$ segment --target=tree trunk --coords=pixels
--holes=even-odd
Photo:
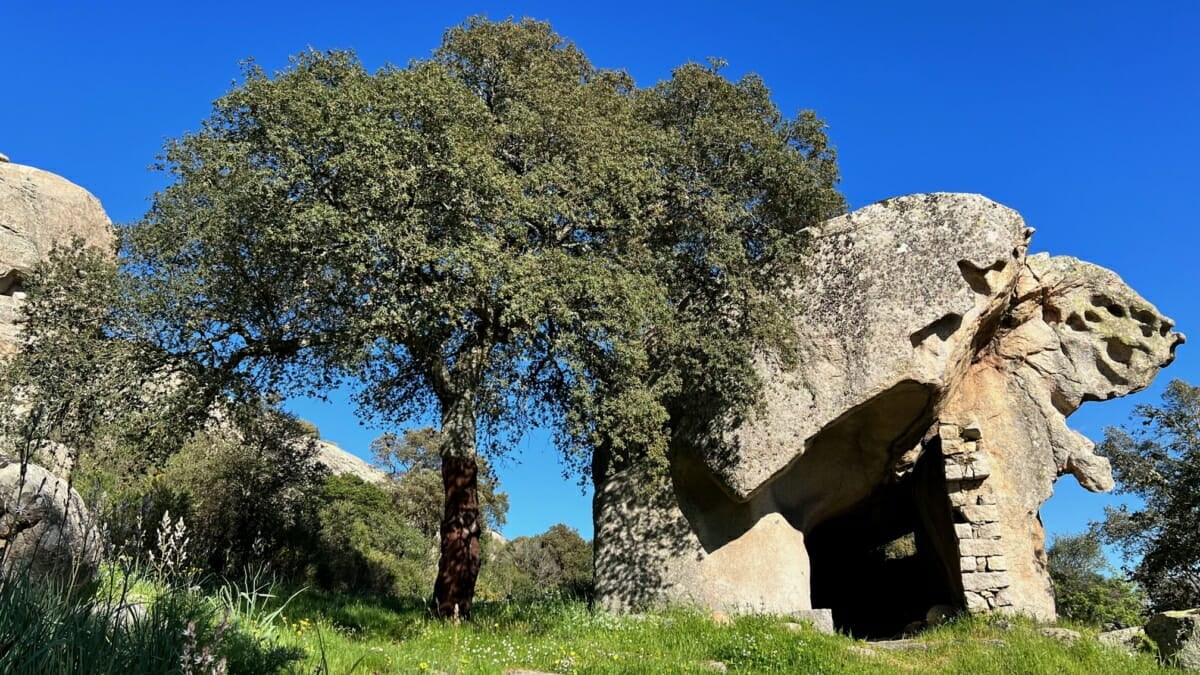
[[[435,584],[433,609],[438,617],[470,619],[476,582],[481,564],[480,535],[481,531],[479,503],[477,493],[477,469],[475,439],[475,421],[470,401],[459,401],[451,405],[443,405],[443,431],[446,440],[442,452],[442,474],[445,493],[445,508],[440,530],[441,546],[438,573]]]

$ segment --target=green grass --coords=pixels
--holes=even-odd
[[[709,673],[718,661],[731,673],[1060,673],[1113,674],[1168,673],[1148,654],[1131,655],[1099,644],[1087,629],[1071,625],[1085,637],[1068,645],[1042,635],[1032,622],[1008,618],[961,618],[916,637],[920,648],[894,651],[844,636],[789,630],[783,617],[748,616],[717,624],[708,613],[678,608],[629,617],[590,611],[585,603],[572,600],[480,603],[471,623],[433,620],[421,602],[305,590],[297,594],[272,586],[261,572],[236,581],[212,580],[205,584],[171,588],[134,572],[124,574],[108,569],[93,596],[81,605],[24,585],[0,586],[5,604],[0,614],[0,672],[25,672],[14,664],[44,664],[43,672],[178,672],[185,625],[196,624],[193,652],[208,643],[229,659],[229,673],[363,674],[382,673],[502,673],[511,668],[562,673]],[[95,606],[112,607],[114,596],[147,603],[147,616],[123,629],[110,624]],[[229,630],[218,640],[218,626],[226,624]]]
[[[280,672],[303,654],[248,632],[210,596],[199,591],[165,588],[124,574],[122,578],[103,577],[90,595],[81,589],[70,590],[51,580],[21,576],[0,579],[0,673],[32,674],[113,675],[130,673],[190,675],[218,670],[234,675]],[[133,595],[134,586],[146,595]],[[130,604],[139,604],[138,612],[130,609]]]
[[[293,600],[286,610],[286,629],[279,633],[283,643],[308,650],[308,660],[297,667],[304,672],[354,673],[501,673],[512,667],[563,673],[709,673],[713,661],[723,662],[731,673],[892,673],[900,671],[974,674],[989,673],[1165,673],[1149,655],[1132,656],[1101,645],[1089,636],[1069,646],[1038,634],[1035,624],[1019,620],[961,619],[918,637],[928,648],[890,652],[847,637],[787,630],[784,619],[772,617],[739,617],[731,625],[718,625],[703,613],[679,609],[626,618],[588,611],[584,603],[554,600],[531,603],[494,603],[478,606],[474,622],[457,623],[432,620],[420,606],[408,603],[307,592]]]

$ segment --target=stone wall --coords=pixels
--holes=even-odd
[[[962,604],[972,613],[1011,608],[1013,604],[1008,590],[1011,585],[1001,534],[998,498],[985,483],[991,472],[991,462],[983,447],[980,428],[975,424],[964,427],[953,424],[938,424],[938,430],[944,462],[945,487],[952,509],[963,592]]]

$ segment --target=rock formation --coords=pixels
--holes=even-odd
[[[22,284],[37,262],[46,258],[56,243],[66,244],[78,236],[88,245],[111,250],[115,239],[110,221],[97,199],[87,191],[57,175],[31,167],[0,161],[0,353],[10,353],[15,350],[17,309],[23,294]]]
[[[1200,670],[1200,608],[1191,610],[1171,611],[1154,614],[1144,628],[1144,632],[1157,646],[1160,658],[1168,664],[1187,670]]]
[[[91,580],[95,575],[102,551],[102,535],[79,494],[65,482],[38,465],[27,463],[23,468],[20,461],[0,454],[0,575],[29,574],[39,577],[52,577],[65,584],[78,584]]]
[[[18,348],[19,314],[25,280],[38,262],[45,259],[56,244],[66,244],[79,237],[85,244],[111,250],[115,239],[111,223],[97,199],[84,189],[56,175],[30,167],[9,163],[6,158],[0,161],[0,355],[11,354]],[[26,572],[41,576],[53,576],[67,583],[78,583],[93,578],[103,548],[100,534],[77,491],[43,467],[0,455],[0,573]],[[58,463],[64,462],[67,454],[55,444],[46,444],[44,455]]]
[[[596,498],[597,593],[603,605],[619,610],[664,600],[694,602],[720,610],[803,614],[830,607],[839,626],[861,634],[892,634],[940,603],[976,611],[1001,610],[1049,618],[1055,615],[1038,512],[1057,478],[1070,472],[1089,491],[1112,488],[1111,469],[1086,438],[1068,428],[1064,419],[1086,401],[1112,399],[1146,387],[1183,341],[1170,322],[1108,270],[1072,258],[1025,254],[1032,232],[1012,210],[977,195],[929,194],[887,200],[824,223],[815,231],[809,269],[794,291],[803,308],[795,322],[800,348],[798,368],[782,371],[768,355],[760,360],[767,391],[762,409],[713,437],[682,442],[672,452],[669,476],[635,464],[598,478]]]
[[[324,440],[317,440],[316,462],[326,467],[333,475],[353,475],[368,483],[380,484],[388,479],[388,474],[379,469],[335,444]]]

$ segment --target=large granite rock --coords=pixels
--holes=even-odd
[[[37,262],[46,258],[55,244],[67,244],[76,236],[87,244],[104,249],[113,249],[115,238],[111,224],[99,201],[87,191],[57,175],[31,167],[0,161],[0,353],[13,351],[17,333],[16,320],[18,307],[23,294],[22,283]]]
[[[1004,609],[1051,619],[1054,614],[1038,511],[1059,476],[1070,473],[1091,491],[1112,488],[1111,470],[1089,441],[1066,427],[1065,418],[1087,400],[1106,400],[1145,387],[1183,340],[1172,323],[1107,270],[1074,259],[1025,254],[1032,233],[1016,212],[977,195],[931,194],[891,199],[829,221],[816,230],[808,273],[794,291],[804,310],[795,319],[801,354],[797,369],[783,372],[767,354],[760,363],[768,387],[762,410],[718,434],[682,443],[673,451],[668,476],[644,466],[619,467],[597,480],[597,593],[604,606],[621,610],[656,601],[691,601],[725,611],[802,612],[831,605],[837,622],[861,633],[888,634],[942,603],[977,611]],[[891,603],[892,617],[873,610],[881,602]]]
[[[1191,670],[1200,670],[1200,608],[1182,611],[1171,611],[1155,614],[1144,627],[1145,633],[1157,645],[1160,657],[1165,661],[1178,667]]]
[[[41,578],[52,578],[61,583],[73,586],[89,581],[95,576],[103,548],[102,534],[79,494],[64,481],[40,466],[28,463],[24,466],[16,459],[0,454],[0,575],[30,575]]]
[[[324,466],[334,475],[353,475],[368,483],[384,483],[388,478],[388,474],[356,456],[349,453],[334,443],[323,440],[318,440],[316,450],[315,461]]]

